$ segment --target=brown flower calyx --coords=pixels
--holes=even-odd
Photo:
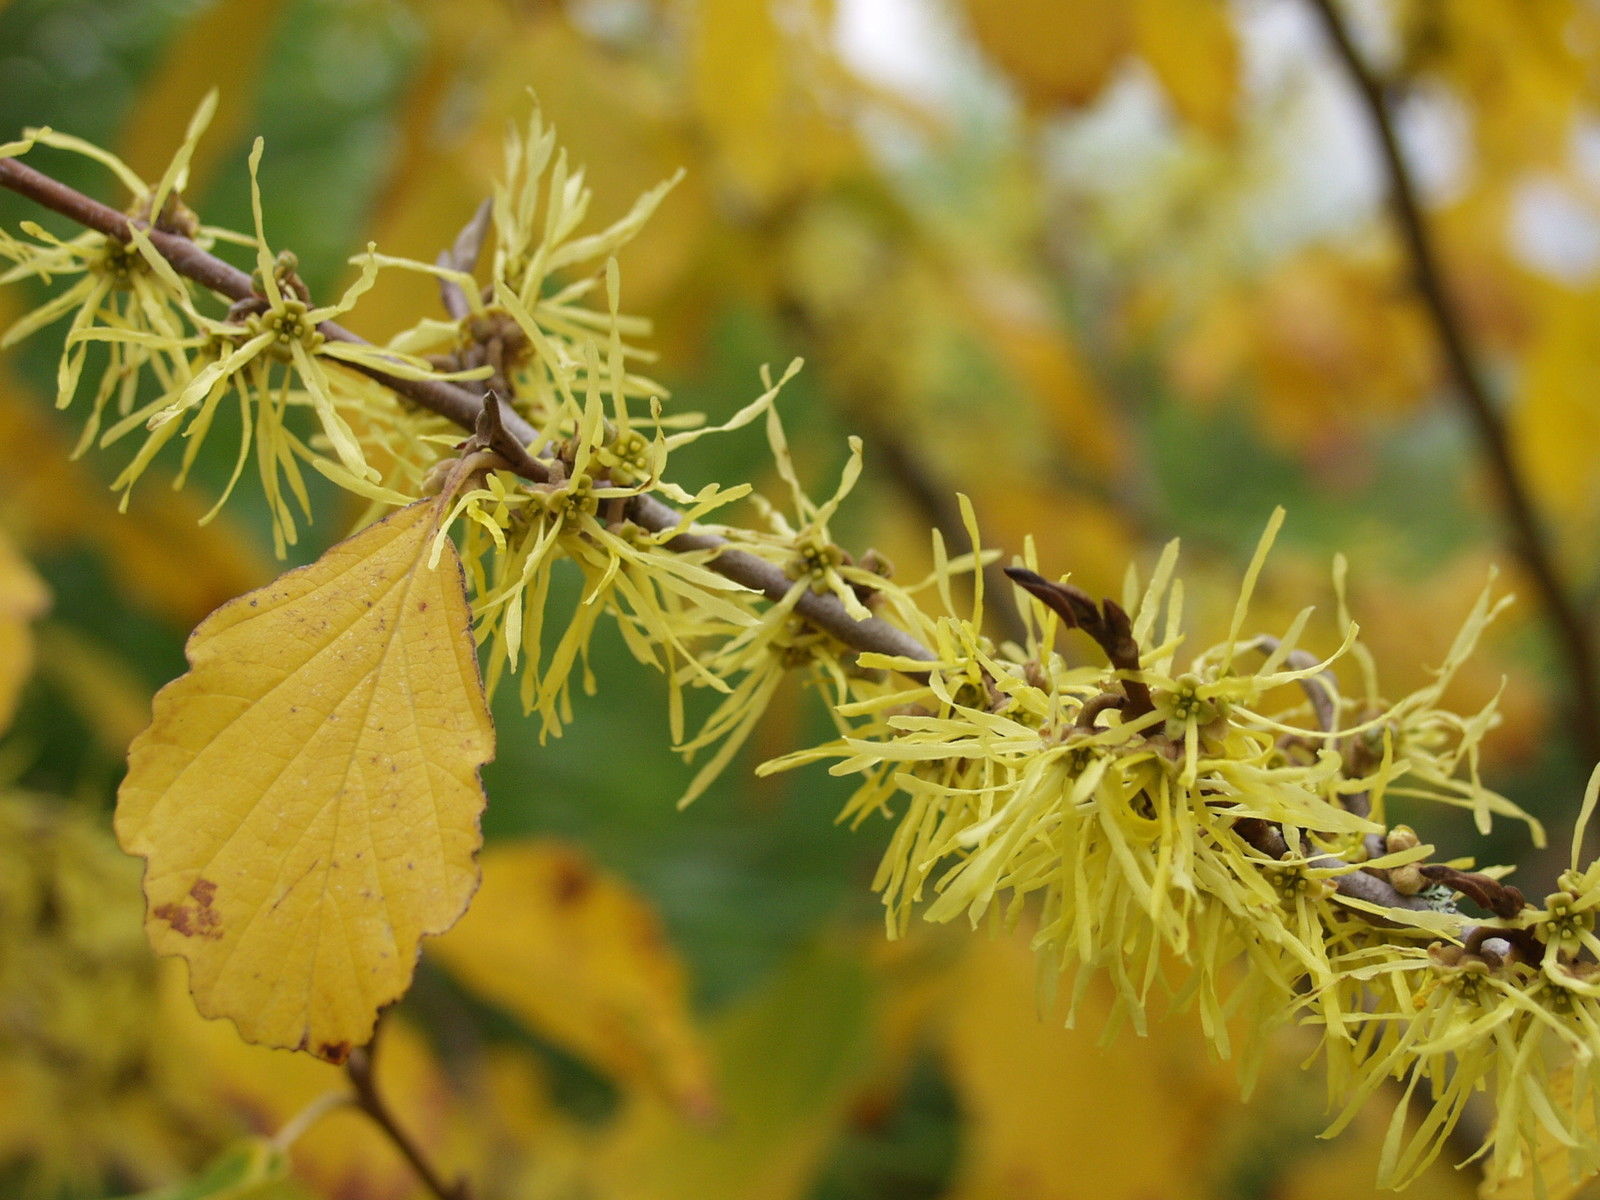
[[[1005,573],[1011,580],[1060,616],[1069,627],[1082,630],[1098,644],[1114,670],[1127,673],[1120,682],[1127,701],[1123,715],[1132,720],[1156,710],[1149,688],[1138,675],[1142,668],[1139,645],[1132,635],[1132,625],[1127,613],[1111,599],[1105,598],[1097,605],[1089,594],[1071,584],[1054,582],[1026,568],[1006,567]]]
[[[1419,873],[1429,881],[1442,884],[1460,893],[1501,919],[1515,918],[1528,904],[1518,888],[1480,873],[1463,871],[1441,864],[1429,864],[1418,866]]]

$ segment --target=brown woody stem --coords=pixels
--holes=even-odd
[[[1386,880],[1365,871],[1357,869],[1331,876],[1329,880],[1340,894],[1378,906],[1419,911],[1431,907],[1427,901],[1419,897],[1403,895]],[[1271,822],[1258,818],[1244,818],[1234,823],[1234,831],[1253,848],[1273,859],[1281,859],[1289,853],[1289,848],[1280,828]],[[1321,869],[1337,869],[1349,866],[1345,860],[1333,855],[1322,855],[1309,860],[1309,866]]]
[[[1532,581],[1562,651],[1569,680],[1574,735],[1586,761],[1600,760],[1600,685],[1591,630],[1566,589],[1538,519],[1529,491],[1514,461],[1505,425],[1490,395],[1464,319],[1447,286],[1439,256],[1421,208],[1412,172],[1403,154],[1384,88],[1364,61],[1334,0],[1308,0],[1323,26],[1334,51],[1356,92],[1379,148],[1388,183],[1390,210],[1411,266],[1413,279],[1454,386],[1453,390],[1476,435],[1484,461],[1494,481],[1513,552]]]
[[[428,1191],[438,1200],[471,1200],[472,1192],[467,1180],[459,1177],[453,1184],[446,1183],[441,1173],[429,1160],[419,1144],[398,1122],[394,1114],[378,1092],[373,1073],[375,1043],[353,1050],[344,1068],[354,1091],[354,1104],[376,1124],[396,1148]]]

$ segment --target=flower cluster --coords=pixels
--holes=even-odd
[[[258,173],[264,146],[258,138],[249,159],[254,230],[251,235],[203,225],[181,198],[193,149],[215,110],[214,93],[198,109],[172,162],[156,185],[147,184],[117,157],[80,139],[47,130],[29,130],[22,149],[39,145],[84,155],[106,166],[129,191],[127,241],[93,231],[64,242],[30,221],[21,226],[28,239],[0,236],[0,256],[11,261],[0,282],[74,280],[11,326],[0,340],[6,346],[72,313],[58,374],[57,407],[74,403],[94,346],[103,347],[104,358],[77,450],[110,445],[142,429],[146,439],[113,481],[126,503],[130,489],[164,447],[181,433],[186,443],[175,483],[182,485],[228,396],[237,400],[240,433],[235,465],[211,515],[226,501],[250,460],[254,457],[273,523],[275,547],[280,556],[297,540],[298,521],[312,518],[302,466],[309,466],[351,491],[394,504],[408,497],[382,486],[351,423],[373,421],[390,430],[410,424],[389,395],[368,378],[336,366],[367,367],[405,378],[451,379],[487,376],[487,369],[449,374],[404,354],[327,337],[324,324],[350,311],[373,282],[379,263],[369,247],[357,279],[335,305],[314,306],[296,274],[293,254],[271,252],[265,233]],[[224,241],[253,251],[252,295],[213,315],[203,311],[212,298],[173,268],[152,242],[150,232],[183,236],[203,249]],[[299,410],[309,410],[316,434],[309,440],[296,430]]]
[[[1445,687],[1501,604],[1481,595],[1433,683],[1392,703],[1383,700],[1343,599],[1344,563],[1337,564],[1338,646],[1320,659],[1302,650],[1310,609],[1278,637],[1245,636],[1250,595],[1282,513],[1259,543],[1225,639],[1187,656],[1173,545],[1142,588],[1131,578],[1122,604],[1099,604],[1024,567],[1010,572],[1032,596],[1028,644],[994,647],[971,620],[946,616],[934,632],[940,656],[916,678],[835,710],[850,725],[836,741],[765,763],[764,772],[827,759],[834,773],[862,778],[843,815],[856,823],[881,814],[895,823],[875,885],[883,893],[892,936],[919,910],[926,919],[1016,922],[1037,897],[1034,941],[1048,988],[1064,975],[1074,996],[1097,970],[1112,979],[1123,1014],[1142,1031],[1150,1004],[1194,1005],[1219,1052],[1236,1054],[1248,1081],[1270,1029],[1294,1019],[1320,1029],[1341,1127],[1386,1079],[1432,1088],[1435,1109],[1408,1140],[1401,1103],[1381,1167],[1384,1183],[1401,1186],[1435,1159],[1473,1092],[1492,1090],[1498,1113],[1486,1145],[1496,1177],[1541,1169],[1533,1153],[1542,1138],[1568,1148],[1574,1177],[1597,1170],[1594,1111],[1569,1097],[1593,1094],[1600,1041],[1600,940],[1592,930],[1600,899],[1600,865],[1570,869],[1541,909],[1524,909],[1521,895],[1490,873],[1432,861],[1435,849],[1386,817],[1395,797],[1467,807],[1484,826],[1495,815],[1526,819],[1537,843],[1543,830],[1476,778],[1476,744],[1494,721],[1493,705],[1466,719],[1437,706]],[[1054,648],[1061,623],[1089,632],[1107,656],[1106,666],[1070,666]],[[1457,908],[1458,893],[1490,908],[1491,917],[1476,922]],[[907,671],[913,664],[865,655],[862,664]],[[1359,687],[1347,695],[1339,671],[1353,663]]]

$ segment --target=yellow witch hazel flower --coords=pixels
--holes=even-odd
[[[1600,799],[1600,766],[1591,775],[1573,833],[1569,868],[1558,878],[1556,891],[1545,897],[1544,909],[1526,915],[1523,921],[1545,948],[1538,962],[1552,982],[1600,998],[1600,939],[1594,932],[1596,913],[1600,908],[1600,859],[1579,870],[1579,860],[1584,834]]]
[[[250,160],[254,237],[202,225],[180,198],[193,150],[216,108],[214,92],[200,106],[173,161],[156,184],[148,185],[113,155],[77,138],[45,130],[30,130],[22,148],[36,144],[79,153],[109,167],[133,194],[128,243],[92,231],[64,242],[25,222],[37,244],[0,238],[0,254],[16,263],[0,281],[78,275],[76,282],[11,327],[2,341],[10,343],[74,311],[58,373],[58,406],[72,403],[92,347],[103,346],[108,357],[77,449],[109,445],[144,427],[149,435],[113,483],[126,505],[131,487],[162,448],[181,431],[187,443],[176,482],[183,483],[226,396],[237,397],[241,419],[240,445],[232,474],[208,520],[229,496],[253,453],[257,461],[280,557],[297,536],[293,500],[306,520],[311,513],[300,464],[308,464],[348,489],[384,502],[404,502],[404,495],[379,486],[346,414],[360,411],[404,423],[405,415],[367,379],[338,366],[375,368],[410,379],[482,378],[488,370],[443,374],[423,362],[357,343],[328,339],[318,326],[347,312],[372,283],[378,266],[370,252],[358,279],[335,305],[314,306],[296,277],[292,255],[273,256],[265,238],[258,174],[263,144],[257,139]],[[153,246],[150,229],[193,239],[202,248],[224,239],[255,248],[257,296],[235,304],[220,320],[199,310],[195,285],[182,278]],[[308,408],[331,457],[293,431],[290,412]],[[141,388],[147,377],[157,385],[152,399]]]
[[[191,352],[188,380],[137,410],[107,431],[105,442],[114,441],[142,424],[150,435],[113,484],[126,493],[161,448],[181,429],[188,442],[180,483],[228,394],[237,398],[241,419],[240,445],[232,475],[216,507],[226,501],[253,451],[273,522],[275,547],[280,556],[297,538],[296,519],[288,501],[292,496],[306,520],[311,514],[300,464],[305,463],[349,490],[389,503],[404,503],[405,495],[377,486],[378,472],[369,465],[348,417],[351,412],[399,414],[393,402],[374,403],[378,385],[350,370],[330,370],[330,366],[375,368],[406,379],[455,379],[484,376],[485,371],[444,374],[421,362],[363,344],[328,339],[318,326],[349,312],[374,281],[378,266],[370,249],[361,273],[336,303],[314,307],[296,275],[293,255],[273,255],[266,240],[258,175],[264,144],[257,138],[249,158],[255,236],[257,297],[236,303],[223,320],[204,315],[185,296],[181,305],[187,323],[197,332],[183,343]],[[321,453],[292,430],[290,412],[308,407],[333,458]],[[132,243],[154,274],[178,278],[146,236],[135,230]],[[103,331],[104,340],[142,340],[127,332]]]
[[[1491,573],[1440,666],[1433,671],[1434,680],[1391,705],[1381,698],[1372,655],[1360,642],[1352,646],[1352,657],[1360,669],[1364,693],[1354,706],[1357,723],[1345,731],[1347,759],[1353,775],[1364,766],[1380,764],[1386,756],[1407,766],[1406,776],[1385,789],[1388,796],[1422,800],[1471,810],[1479,833],[1488,834],[1494,815],[1525,821],[1536,846],[1544,846],[1545,832],[1537,820],[1483,785],[1479,773],[1479,750],[1483,736],[1498,722],[1497,696],[1490,699],[1479,712],[1467,718],[1438,706],[1443,694],[1492,621],[1514,601],[1512,596],[1493,597],[1495,575]],[[1342,555],[1335,559],[1335,583],[1341,621],[1348,623],[1346,592],[1347,565]]]
[[[511,410],[531,424],[536,435],[522,447],[549,472],[545,482],[530,482],[505,471],[484,472],[454,500],[453,517],[462,517],[464,561],[477,599],[478,637],[486,643],[490,686],[520,670],[522,705],[540,715],[544,735],[559,734],[571,717],[571,683],[593,691],[586,647],[602,615],[614,616],[632,653],[668,675],[671,734],[685,756],[713,751],[688,788],[685,802],[703,790],[743,743],[785,672],[808,662],[833,672],[840,648],[796,625],[792,611],[809,590],[832,592],[859,618],[868,615],[862,596],[881,589],[882,576],[843,562],[828,533],[827,522],[860,473],[858,442],[837,495],[817,506],[800,491],[773,404],[801,364],[795,360],[777,379],[764,369],[761,394],[721,425],[707,426],[694,414],[663,415],[659,385],[636,373],[633,364],[648,357],[635,341],[649,325],[622,313],[615,251],[632,238],[675,181],[650,190],[624,218],[595,233],[580,233],[590,194],[535,111],[526,129],[508,136],[506,177],[480,219],[438,266],[373,255],[374,264],[426,271],[440,279],[455,322],[423,321],[390,346],[454,366],[484,364]],[[704,519],[751,490],[748,486],[687,492],[663,478],[672,452],[696,439],[740,429],[765,415],[780,476],[789,484],[802,528],[797,531],[760,499],[772,529],[754,538]],[[705,566],[720,538],[793,569],[794,587],[773,606]],[[547,616],[560,559],[577,565],[584,587],[571,619],[558,624]],[[685,739],[683,691],[709,687],[724,698],[697,734]],[[678,505],[678,516],[641,523],[635,506],[657,496]],[[491,228],[495,239],[486,286],[467,271]],[[428,469],[419,461],[399,466],[419,478]],[[686,549],[682,534],[712,541]],[[603,279],[605,304],[593,303]]]
[[[1349,1046],[1331,1046],[1331,1081],[1347,1103],[1327,1135],[1341,1130],[1375,1091],[1391,1078],[1405,1083],[1380,1158],[1380,1184],[1402,1188],[1440,1155],[1472,1095],[1488,1091],[1494,1101],[1494,1118],[1477,1156],[1487,1155],[1486,1173],[1492,1182],[1530,1176],[1534,1194],[1544,1194],[1552,1165],[1574,1184],[1600,1170],[1600,991],[1600,943],[1592,932],[1600,864],[1577,870],[1579,846],[1600,790],[1599,768],[1591,778],[1573,838],[1572,865],[1542,909],[1523,910],[1520,892],[1500,886],[1504,906],[1495,919],[1460,929],[1455,938],[1423,948],[1373,942],[1342,955],[1337,962],[1344,987],[1361,998],[1360,1033]],[[1415,1131],[1407,1131],[1409,1100],[1421,1088],[1433,1106]]]
[[[552,478],[541,485],[495,471],[456,498],[452,516],[465,516],[464,557],[476,595],[480,639],[489,641],[488,681],[494,688],[506,670],[522,670],[521,699],[526,710],[539,712],[545,734],[559,734],[571,717],[570,682],[577,669],[586,692],[595,689],[587,664],[588,644],[601,615],[615,616],[629,649],[642,661],[662,669],[673,684],[670,714],[675,738],[682,736],[682,683],[729,689],[703,662],[696,643],[754,622],[749,606],[732,598],[752,594],[703,565],[711,553],[668,549],[668,544],[711,512],[747,494],[747,484],[726,490],[714,484],[692,494],[659,478],[673,449],[698,437],[746,424],[773,402],[781,380],[723,426],[666,435],[656,413],[645,427],[630,415],[620,330],[614,326],[605,369],[591,345],[583,374],[558,376],[560,405],[550,416],[544,447]],[[542,644],[553,577],[551,566],[560,558],[576,563],[584,580],[584,593],[545,663]],[[654,491],[681,505],[675,524],[657,531],[631,520],[629,502]],[[614,313],[619,286],[614,261],[607,270]],[[581,405],[573,391],[580,385],[585,390]]]
[[[795,529],[778,509],[759,494],[752,498],[770,531],[764,537],[743,530],[727,532],[759,557],[775,558],[795,583],[778,607],[790,610],[803,592],[832,593],[854,619],[861,620],[871,615],[857,590],[873,591],[882,583],[880,575],[853,565],[848,555],[834,543],[828,524],[860,478],[862,467],[862,440],[853,436],[848,439],[849,454],[834,493],[820,504],[810,500],[799,482],[777,408],[767,408],[766,431],[776,470],[788,490],[799,527]]]
[[[580,233],[592,200],[582,169],[572,169],[535,104],[526,128],[507,132],[504,174],[483,214],[495,236],[487,285],[480,284],[469,268],[478,255],[476,245],[460,260],[431,264],[379,255],[376,263],[434,274],[443,285],[454,320],[424,320],[389,343],[393,349],[466,366],[487,365],[494,386],[538,427],[565,407],[571,392],[586,387],[582,377],[591,360],[608,366],[615,346],[627,365],[654,357],[637,343],[651,331],[648,320],[618,313],[612,288],[610,311],[593,303],[611,260],[637,234],[681,176],[681,172],[643,194],[623,217],[596,232]],[[634,401],[661,396],[661,387],[628,366],[621,373],[621,392]],[[486,230],[469,226],[468,240],[480,240]]]
[[[854,655],[838,642],[795,619],[795,611],[806,594],[831,595],[857,621],[873,615],[871,602],[913,630],[927,624],[912,595],[932,581],[909,590],[891,581],[888,566],[874,554],[857,564],[834,543],[828,524],[861,476],[861,439],[849,438],[850,453],[834,493],[820,504],[809,499],[800,483],[773,400],[799,367],[798,360],[775,382],[763,368],[764,394],[717,431],[736,428],[765,410],[768,441],[778,473],[788,492],[800,528],[796,528],[762,495],[751,497],[769,527],[763,532],[714,526],[737,547],[781,566],[793,584],[741,628],[728,630],[719,649],[705,658],[708,667],[719,679],[736,681],[719,687],[728,694],[692,738],[677,745],[687,758],[713,746],[717,747],[679,802],[684,806],[696,798],[725,767],[748,738],[783,679],[792,672],[806,670],[810,682],[829,691],[828,710],[841,722],[863,690],[876,691],[864,673],[897,666],[877,655]],[[949,573],[971,566],[973,555],[952,564],[943,561],[941,542],[938,578],[947,583]],[[668,441],[701,435],[697,430]]]
[[[1283,516],[1275,512],[1246,574],[1226,639],[1181,663],[1183,585],[1174,577],[1177,545],[1168,546],[1144,588],[1131,575],[1122,605],[1096,602],[1068,584],[1049,581],[1029,567],[1008,571],[1032,596],[1028,645],[994,653],[969,623],[947,622],[933,630],[940,664],[861,661],[908,671],[922,665],[923,678],[838,709],[857,725],[836,742],[774,761],[764,771],[833,758],[832,772],[864,776],[844,815],[894,814],[897,824],[874,885],[883,892],[892,934],[920,907],[929,920],[1015,920],[1030,896],[1043,902],[1035,942],[1049,976],[1062,972],[1083,985],[1090,969],[1108,971],[1127,1014],[1139,1028],[1154,990],[1197,1007],[1219,1050],[1228,1052],[1228,1016],[1251,1003],[1250,1034],[1307,1006],[1335,1039],[1354,1037],[1349,1021],[1361,1005],[1337,989],[1335,961],[1359,916],[1339,887],[1358,863],[1376,879],[1422,859],[1432,847],[1369,847],[1385,830],[1365,812],[1371,793],[1412,769],[1391,743],[1386,761],[1349,773],[1339,723],[1353,706],[1339,697],[1330,666],[1356,644],[1357,630],[1346,619],[1339,648],[1320,661],[1297,648],[1312,613],[1306,609],[1279,638],[1244,637],[1250,597]],[[1108,667],[1067,667],[1052,645],[1062,623],[1088,632],[1107,654]],[[1402,914],[1434,937],[1465,923],[1444,913]],[[1434,720],[1416,702],[1393,720]]]
[[[850,700],[853,689],[843,661],[842,648],[833,639],[774,607],[736,629],[721,631],[725,646],[706,665],[714,673],[711,685],[726,694],[719,705],[709,714],[693,738],[685,740],[679,727],[674,733],[678,751],[688,759],[712,746],[716,748],[697,772],[678,802],[681,808],[698,798],[729,764],[756,727],[782,682],[795,671],[808,670],[814,679],[830,683],[829,710]]]
[[[66,351],[57,368],[57,407],[68,407],[76,396],[93,343],[108,341],[108,359],[95,390],[90,412],[74,454],[81,454],[97,439],[108,407],[125,416],[133,407],[146,371],[165,392],[187,381],[187,366],[181,348],[186,331],[176,306],[188,299],[192,285],[153,268],[135,248],[94,230],[63,241],[32,222],[23,221],[20,228],[33,240],[27,242],[0,231],[0,257],[14,264],[0,274],[0,285],[31,279],[47,285],[70,278],[73,282],[29,311],[0,335],[0,349],[9,346],[72,313]],[[239,240],[234,234],[201,224],[181,199],[193,150],[216,109],[216,92],[211,92],[197,109],[172,160],[156,184],[147,183],[119,158],[79,138],[46,129],[30,129],[22,140],[0,147],[2,157],[13,157],[40,145],[84,156],[108,168],[129,191],[128,216],[209,246],[218,240]]]

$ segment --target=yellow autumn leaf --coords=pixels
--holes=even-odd
[[[846,123],[826,111],[841,108],[858,89],[818,35],[831,21],[831,5],[823,0],[804,0],[783,4],[762,0],[696,0],[687,39],[690,79],[689,100],[711,150],[714,180],[742,205],[767,210],[805,187],[831,178],[860,159]]]
[[[1459,98],[1469,116],[1472,135],[1484,161],[1519,168],[1519,174],[1531,166],[1544,167],[1570,152],[1571,128],[1591,102],[1592,54],[1587,50],[1600,28],[1592,6],[1567,0],[1472,0],[1468,3],[1443,4],[1428,0],[1408,0],[1395,8],[1403,57],[1398,76],[1443,81]]]
[[[1135,32],[1139,51],[1155,74],[1179,118],[1212,134],[1226,134],[1235,123],[1239,76],[1239,52],[1226,0],[1136,0],[1133,6]]]
[[[1337,251],[1325,246],[1310,248],[1279,262],[1264,276],[1211,298],[1173,347],[1171,369],[1180,394],[1207,403],[1227,394],[1243,377],[1256,385],[1264,433],[1285,445],[1303,445],[1378,417],[1392,419],[1416,407],[1433,387],[1438,373],[1437,355],[1421,313],[1409,291],[1395,284],[1403,268],[1385,252]]]
[[[1039,109],[1059,105],[1082,106],[1096,99],[1130,48],[1133,34],[1128,5],[1097,0],[965,0],[964,6],[972,31],[981,47],[1012,80],[1025,101]]]
[[[0,1097],[0,1174],[9,1184],[0,1194],[39,1197],[82,1193],[82,1183],[112,1169],[131,1186],[180,1176],[190,1164],[196,1144],[220,1134],[204,1104],[172,1081],[170,1046],[151,1017],[156,971],[142,935],[137,865],[117,849],[101,816],[67,797],[0,790]]]
[[[722,1117],[714,1123],[690,1125],[664,1105],[642,1096],[626,1111],[608,1145],[598,1155],[588,1194],[632,1200],[797,1200],[810,1194],[817,1174],[872,1067],[874,987],[859,946],[847,943],[819,947],[800,956],[759,992],[719,1020],[712,1044],[722,1091]]]
[[[1006,939],[974,939],[957,976],[942,1036],[953,1086],[968,1120],[962,1157],[948,1200],[1065,1200],[1086,1194],[1109,1200],[1192,1195],[1197,1146],[1235,1099],[1225,1071],[1175,1020],[1148,1039],[1125,1032],[1112,1047],[1101,1044],[1110,1009],[1108,986],[1095,986],[1081,1004],[1079,1028],[1065,1029],[1059,1013],[1040,1013],[1034,959],[1024,937]]]
[[[421,500],[329,549],[320,559],[224,606],[198,626],[186,649],[192,670],[157,693],[153,723],[133,743],[115,823],[123,848],[146,859],[147,931],[157,952],[185,957],[197,1006],[205,1016],[229,1017],[246,1041],[302,1049],[336,1062],[370,1037],[378,1010],[407,990],[422,936],[447,930],[461,914],[475,889],[483,796],[477,769],[493,755],[493,731],[480,683],[459,561],[449,543],[437,569],[427,566],[436,505]]]
[[[619,879],[601,871],[579,850],[553,840],[491,845],[482,855],[483,884],[470,911],[450,934],[430,946],[430,952],[470,989],[508,1010],[541,1035],[564,1046],[625,1082],[648,1085],[690,1115],[708,1116],[716,1105],[705,1051],[689,1013],[684,968],[667,943],[655,910]]]
[[[17,552],[4,532],[0,530],[0,733],[8,728],[15,713],[18,697],[32,670],[34,645],[30,623],[48,607],[48,590],[29,565]]]
[[[1600,406],[1595,403],[1593,383],[1600,365],[1600,319],[1594,291],[1554,291],[1546,305],[1526,363],[1510,423],[1513,445],[1522,472],[1539,501],[1556,515],[1569,521],[1591,514],[1600,490],[1593,471],[1594,449],[1600,442]]]
[[[782,122],[786,85],[783,42],[769,5],[763,0],[700,0],[695,9],[692,96],[699,116],[718,150],[721,170],[740,193],[768,200],[782,184],[791,145],[771,135]]]
[[[163,48],[163,61],[152,71],[125,121],[120,155],[135,171],[157,179],[171,157],[176,137],[208,92],[218,89],[218,110],[191,159],[186,197],[200,196],[227,156],[236,152],[257,98],[257,84],[266,67],[284,5],[283,0],[223,0],[200,9]]]

